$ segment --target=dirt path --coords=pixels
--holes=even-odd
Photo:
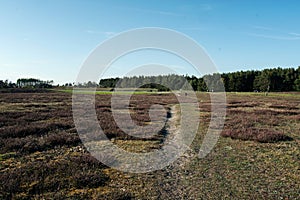
[[[180,157],[174,162],[170,165],[161,170],[158,170],[153,172],[137,174],[132,173],[128,173],[117,171],[112,169],[108,169],[108,173],[112,179],[109,187],[121,188],[122,191],[131,193],[135,199],[194,199],[190,193],[193,191],[192,187],[194,187],[196,183],[193,181],[194,177],[195,167],[192,161],[197,159],[197,155],[195,151],[190,149]],[[179,106],[176,105],[171,107],[171,117],[167,120],[166,125],[166,129],[168,133],[166,136],[164,143],[166,143],[173,138],[178,131],[179,127],[180,113]]]

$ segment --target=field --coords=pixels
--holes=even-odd
[[[227,113],[224,129],[216,146],[205,158],[201,159],[197,156],[204,136],[209,126],[211,105],[208,93],[197,93],[200,104],[199,114],[200,126],[196,137],[188,151],[176,161],[164,169],[152,172],[139,174],[122,172],[104,165],[91,156],[81,142],[74,124],[72,114],[72,94],[68,92],[49,91],[41,93],[0,93],[0,199],[115,199],[295,199],[299,198],[300,180],[300,93],[271,93],[267,96],[261,93],[227,93]],[[114,122],[110,106],[111,95],[107,93],[100,93],[96,95],[96,112],[100,125],[109,139],[115,144],[128,151],[135,152],[148,152],[162,147],[167,137],[171,137],[178,125],[177,119],[180,114],[178,110],[179,106],[175,95],[168,93],[145,93],[141,92],[132,96],[129,108],[133,119],[139,125],[146,125],[150,120],[148,111],[151,105],[157,103],[163,105],[167,112],[166,117],[170,118],[159,133],[148,139],[138,139],[124,133]],[[128,108],[122,106],[120,110]]]

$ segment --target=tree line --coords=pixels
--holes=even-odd
[[[296,68],[298,69],[292,68],[280,68],[266,69],[259,71],[242,71],[231,73],[225,73],[221,75],[223,81],[226,89],[226,91],[248,92],[251,91],[264,91],[262,92],[271,91],[275,92],[292,91],[300,91],[300,67]]]
[[[48,81],[44,81],[39,79],[31,78],[21,78],[16,81],[16,83],[10,82],[12,81],[4,80],[6,81],[0,80],[0,88],[52,88],[53,86],[53,82],[52,80]]]
[[[159,91],[164,91],[185,89],[189,83],[195,91],[223,91],[224,89],[228,92],[251,92],[255,91],[262,92],[273,92],[296,91],[300,91],[300,66],[297,68],[278,68],[259,70],[252,70],[232,72],[228,73],[204,75],[203,77],[177,75],[173,74],[169,75],[149,76],[138,76],[118,78],[111,78],[103,79],[98,83],[89,81],[86,83],[70,83],[63,85],[69,87],[73,86],[80,87],[91,87],[112,88],[116,87],[121,88],[134,88],[138,87],[145,88],[153,88]],[[18,79],[16,83],[0,80],[0,88],[49,88],[53,87],[53,81],[44,81],[32,78],[21,78],[23,79]]]
[[[150,88],[155,88],[162,92],[170,89],[177,90],[184,88],[187,80],[195,91],[223,91],[224,89],[228,92],[251,92],[255,91],[262,92],[269,92],[300,91],[300,65],[297,69],[293,68],[278,68],[259,70],[253,70],[232,72],[228,73],[205,75],[203,77],[174,75],[154,76],[139,76],[119,78],[114,78],[102,79],[99,84],[100,87],[108,88],[119,87],[135,88],[135,87],[139,86]]]

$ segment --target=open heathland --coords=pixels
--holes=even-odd
[[[200,126],[193,142],[189,149],[177,160],[163,169],[146,173],[127,173],[108,167],[90,155],[78,134],[73,120],[72,109],[72,94],[68,92],[60,92],[52,90],[47,92],[5,93],[0,93],[0,199],[130,199],[294,199],[299,198],[300,180],[300,93],[270,93],[267,97],[262,93],[227,93],[227,110],[224,128],[218,142],[212,151],[204,158],[200,159],[198,155],[203,139],[208,129],[211,116],[211,103],[209,93],[197,93],[199,104],[199,116]],[[164,108],[165,123],[162,129],[149,138],[140,138],[129,135],[121,129],[115,121],[111,107],[111,94],[96,94],[95,108],[99,124],[108,138],[116,145],[127,151],[139,153],[149,152],[162,147],[168,136],[174,134],[176,127],[180,127],[180,106],[177,99],[179,95],[170,93],[146,93],[139,93],[132,95],[129,106],[116,105],[121,118],[124,111],[129,110],[133,121],[142,127],[157,121],[150,120],[149,110],[153,104],[161,104]]]

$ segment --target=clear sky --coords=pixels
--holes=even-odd
[[[277,67],[296,67],[300,65],[300,17],[299,13],[300,1],[296,0],[235,0],[205,1],[197,0],[193,1],[175,0],[107,0],[25,0],[0,0],[0,79],[8,79],[14,81],[18,78],[27,77],[39,78],[45,80],[53,80],[57,83],[73,82],[76,78],[81,65],[92,50],[105,40],[120,32],[135,28],[150,27],[159,27],[172,29],[183,33],[194,39],[205,49],[217,66],[220,72]]]

